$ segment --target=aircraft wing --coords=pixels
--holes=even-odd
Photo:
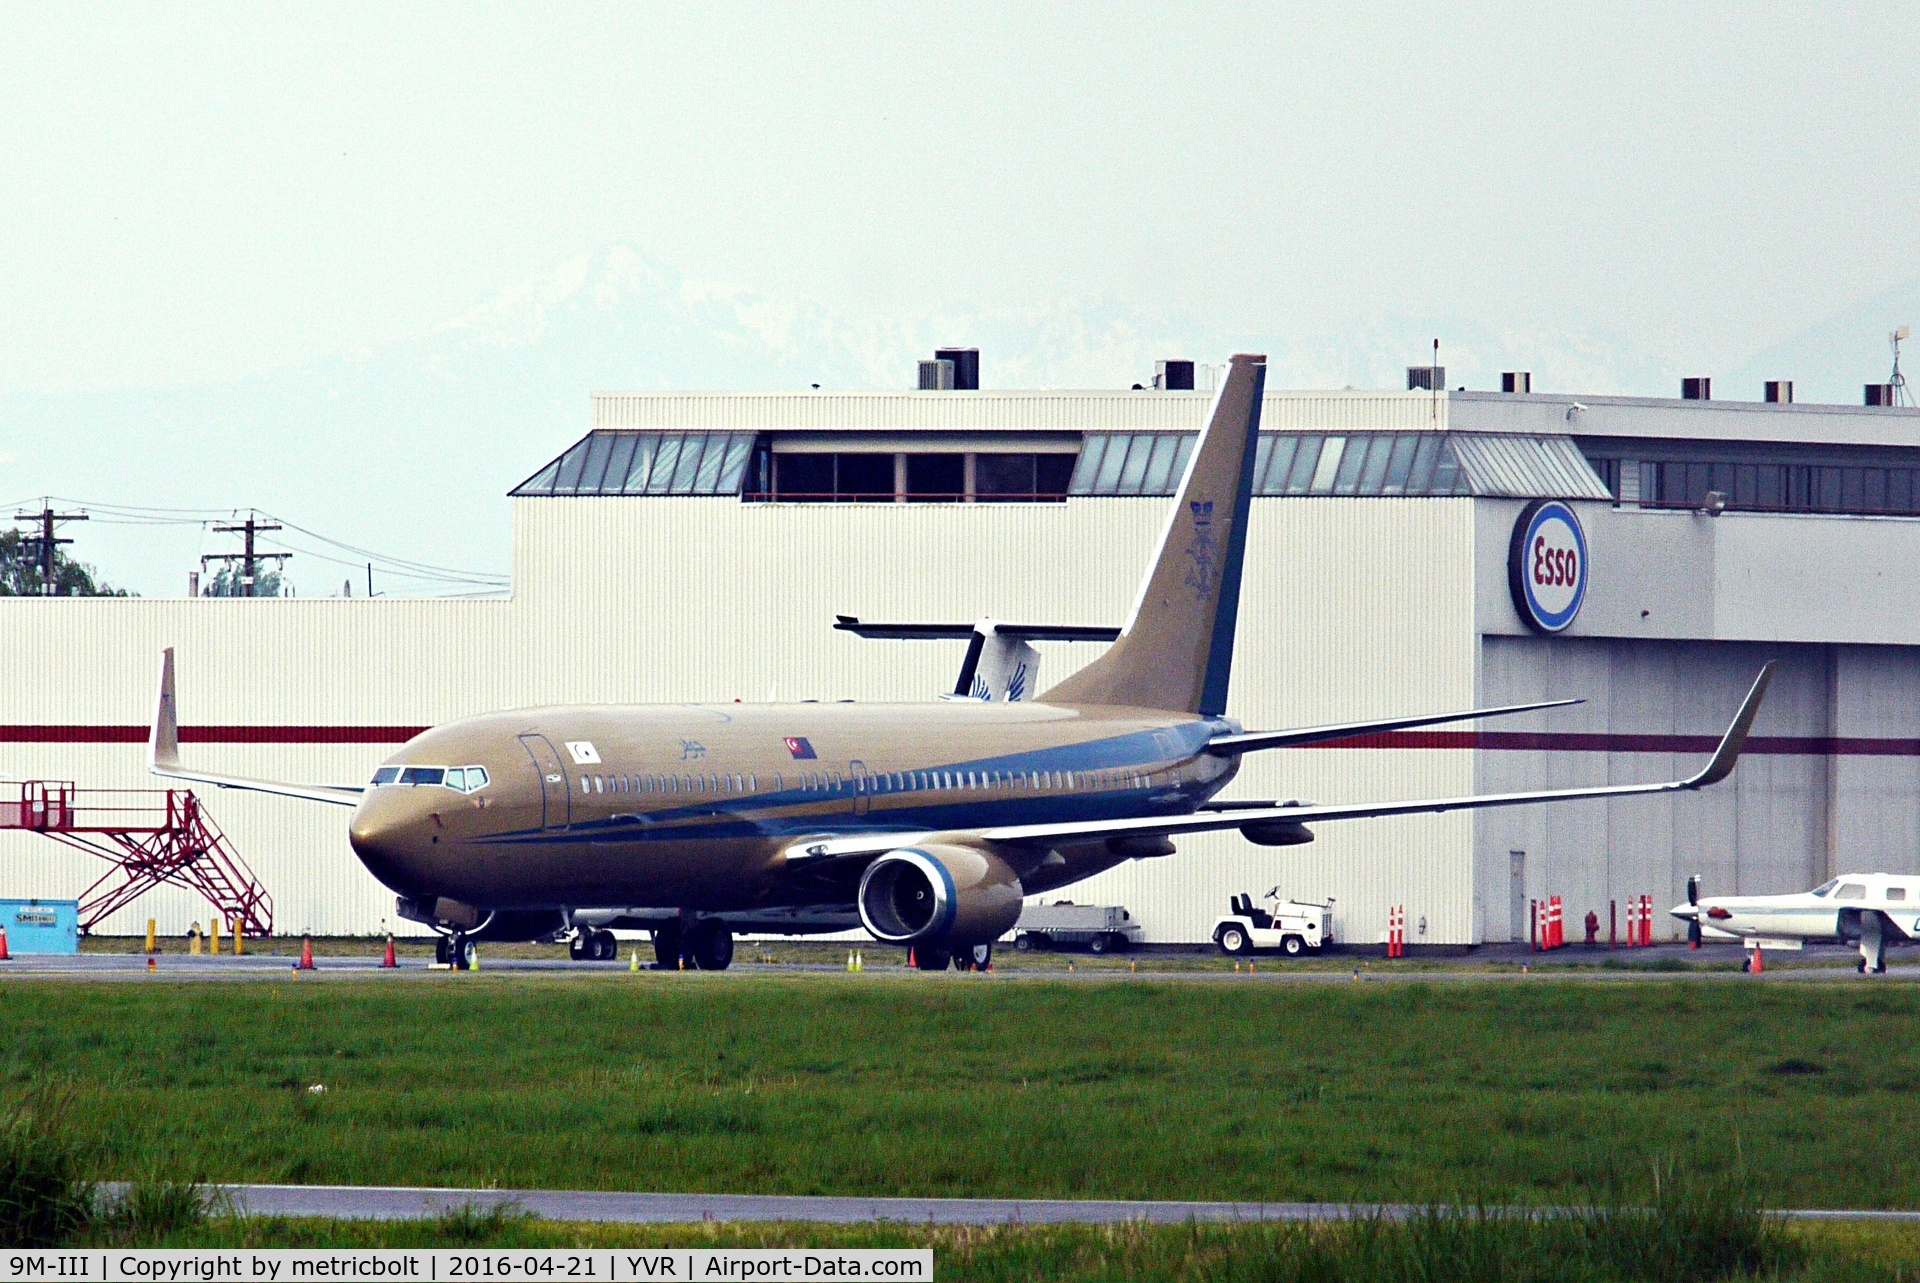
[[[1552,802],[1698,790],[1724,780],[1733,769],[1770,680],[1773,665],[1770,661],[1760,672],[1708,764],[1691,777],[1665,782],[1387,802],[1275,807],[1254,815],[1247,809],[1205,812],[1190,815],[995,827],[981,830],[978,835],[984,841],[999,843],[1057,842],[1129,835],[1168,835],[1229,829],[1259,822],[1301,824],[1326,821],[1431,813]]]
[[[1733,770],[1769,683],[1774,664],[1764,665],[1707,765],[1690,777],[1666,782],[1369,803],[1309,805],[1263,801],[1215,801],[1193,814],[991,827],[944,834],[922,833],[864,834],[803,840],[786,851],[786,864],[793,869],[823,868],[848,861],[863,861],[899,847],[937,838],[973,839],[993,844],[1054,844],[1135,835],[1177,835],[1242,828],[1250,824],[1298,824],[1675,792],[1696,791],[1723,781]]]
[[[1510,715],[1583,703],[1581,699],[1558,700],[1476,710],[1271,731],[1265,731],[1220,735],[1212,739],[1203,750],[1209,755],[1228,756],[1265,749],[1304,745],[1364,735],[1432,725]]]
[[[348,806],[357,805],[364,789],[358,786],[305,785],[187,770],[181,766],[178,753],[178,724],[174,677],[174,657],[172,647],[164,651],[155,714],[149,741],[149,771],[157,776],[210,784],[223,788],[242,789]]]

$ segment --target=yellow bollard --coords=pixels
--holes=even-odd
[[[853,969],[857,972],[863,972],[864,968],[864,963],[861,951],[856,950],[854,956],[855,964]]]
[[[229,922],[233,955],[237,957],[244,953],[243,940],[243,934],[238,918]]]
[[[201,955],[203,951],[202,942],[202,933],[200,925],[197,921],[192,924],[189,933],[189,954],[196,956]]]
[[[150,917],[147,921],[145,944],[145,952],[150,955],[157,952],[156,929],[156,920]]]
[[[640,969],[637,949],[634,949],[631,954],[629,972],[638,972]]]
[[[210,954],[217,957],[221,951],[221,920],[217,917],[212,917],[210,921]]]

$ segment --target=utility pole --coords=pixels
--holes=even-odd
[[[56,513],[48,503],[39,513],[16,513],[15,521],[37,521],[41,527],[40,535],[24,537],[23,542],[37,545],[36,553],[41,564],[41,595],[54,595],[57,587],[55,579],[55,558],[57,546],[72,543],[71,539],[55,538],[56,523],[71,521],[83,521],[89,519],[86,513]]]
[[[207,554],[201,557],[203,571],[208,561],[241,562],[242,567],[241,596],[252,597],[256,595],[257,563],[268,560],[286,560],[292,553],[257,553],[255,547],[255,534],[281,530],[280,524],[260,524],[251,511],[243,524],[213,525],[212,530],[218,533],[240,533],[243,537],[243,553]]]

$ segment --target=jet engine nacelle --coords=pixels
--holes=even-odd
[[[1023,890],[1018,877],[1003,859],[968,846],[929,844],[887,852],[868,867],[859,884],[857,902],[862,924],[879,940],[897,945],[932,944],[972,945],[990,942],[1011,929],[1021,914]]]

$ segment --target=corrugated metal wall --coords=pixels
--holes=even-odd
[[[832,615],[968,621],[983,614],[1072,624],[1122,621],[1165,515],[1166,499],[1105,498],[1032,505],[763,505],[722,498],[516,500],[516,598],[508,602],[345,600],[0,600],[0,637],[17,677],[0,692],[0,725],[144,725],[149,718],[159,649],[175,645],[183,724],[420,726],[495,707],[548,702],[835,698],[924,699],[950,688],[960,645],[863,641],[831,629]],[[1257,500],[1235,662],[1233,711],[1252,728],[1465,707],[1473,693],[1471,500]],[[1183,840],[1180,856],[1131,864],[1071,893],[1129,905],[1156,939],[1201,939],[1234,890],[1338,898],[1338,930],[1351,939],[1378,939],[1390,902],[1429,922],[1428,940],[1467,940],[1472,925],[1469,821],[1446,818],[1327,825],[1310,848],[1260,849],[1229,835]],[[346,810],[225,791],[202,790],[210,811],[268,884],[282,930],[373,931],[391,912],[390,896],[359,868],[344,839]],[[1471,752],[1298,750],[1255,755],[1232,790],[1238,795],[1340,799],[1460,793],[1471,781]],[[213,769],[298,780],[360,782],[388,750],[380,745],[186,745],[185,753]],[[0,744],[0,769],[18,778],[65,778],[100,787],[148,787],[142,744]],[[101,870],[85,858],[34,836],[0,833],[0,894],[73,896]],[[134,932],[150,913],[172,932],[205,914],[186,894],[164,893],[124,914],[107,929]],[[1098,647],[1048,645],[1042,686],[1092,658]]]
[[[1871,789],[1859,788],[1850,800],[1833,794],[1830,759],[1824,756],[1747,753],[1729,782],[1699,793],[1569,803],[1482,812],[1477,841],[1481,919],[1486,940],[1510,937],[1510,851],[1525,852],[1523,898],[1563,895],[1570,939],[1589,908],[1597,912],[1605,932],[1610,901],[1650,893],[1659,913],[1655,934],[1665,939],[1676,926],[1664,911],[1684,897],[1685,878],[1699,872],[1710,894],[1767,894],[1809,888],[1829,875],[1829,814],[1858,812]],[[1837,733],[1832,715],[1832,648],[1805,645],[1605,639],[1487,637],[1485,641],[1481,699],[1491,705],[1571,697],[1586,698],[1585,705],[1499,722],[1498,729],[1645,736],[1720,736],[1762,664],[1773,658],[1779,664],[1753,735],[1823,738]],[[1667,781],[1700,767],[1704,755],[1663,752],[1479,751],[1477,790],[1491,792]],[[1919,792],[1909,789],[1862,814],[1913,832]],[[1864,782],[1892,770],[1911,776],[1913,758],[1848,761]],[[1920,656],[1890,650],[1909,685],[1920,688]]]

